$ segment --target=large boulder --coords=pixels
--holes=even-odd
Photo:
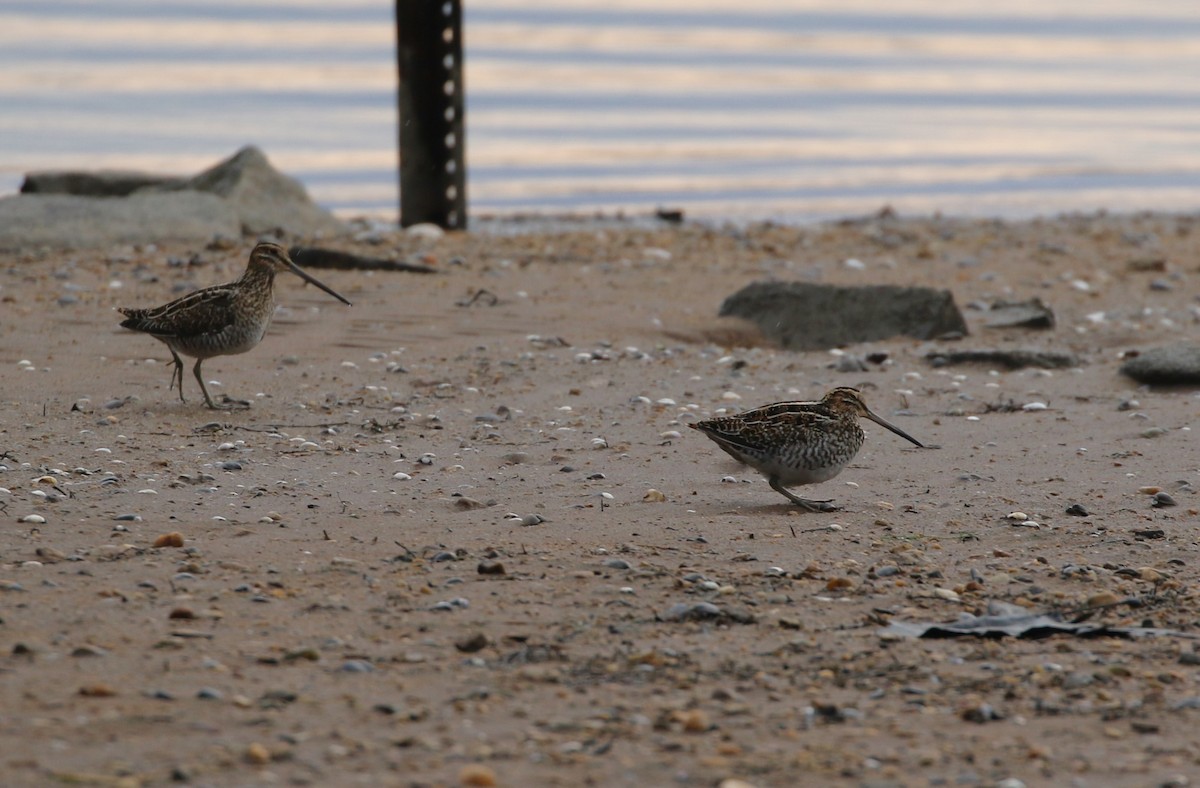
[[[65,248],[90,248],[126,244],[160,243],[168,241],[180,241],[200,245],[219,235],[238,237],[242,225],[231,204],[213,194],[194,192],[138,194],[127,197],[94,197],[53,194],[24,194],[0,198],[0,251],[36,247]]]
[[[27,174],[22,194],[0,198],[0,250],[35,246],[57,248],[89,248],[120,244],[177,241],[196,244],[209,242],[214,236],[261,235],[281,231],[287,235],[305,237],[341,235],[347,228],[330,213],[313,203],[300,183],[274,169],[260,150],[251,146],[192,178],[175,178],[117,171],[78,172],[58,171]]]
[[[751,284],[724,300],[719,315],[741,317],[754,322],[765,336],[785,348],[795,350],[822,350],[855,343],[881,340],[902,335],[924,340],[951,335],[961,336],[967,334],[967,326],[949,291],[920,287],[903,287],[887,285],[861,286],[841,286],[805,283],[760,282]]]
[[[248,235],[270,233],[280,229],[291,235],[307,236],[340,234],[346,232],[346,226],[326,210],[313,203],[301,183],[275,169],[261,150],[253,146],[247,146],[228,159],[193,177],[176,184],[148,187],[148,190],[191,190],[215,194],[228,201],[240,217],[243,231]]]

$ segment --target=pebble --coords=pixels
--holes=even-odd
[[[666,621],[679,621],[702,620],[716,618],[722,615],[721,607],[708,602],[700,602],[698,603],[677,603],[671,606],[661,617]]]
[[[1152,504],[1153,508],[1159,508],[1172,507],[1177,505],[1177,503],[1171,495],[1164,491],[1160,491],[1154,494]]]
[[[483,560],[477,566],[477,574],[484,575],[506,575],[506,570],[503,564],[497,561],[489,560]]]
[[[270,752],[265,746],[258,742],[254,742],[247,746],[244,756],[247,762],[256,765],[266,765],[271,761],[272,757]]]
[[[683,730],[689,733],[699,733],[709,731],[712,727],[712,723],[707,713],[701,709],[690,709],[683,711],[679,711],[672,715],[676,721],[680,723]]]
[[[46,524],[46,518],[37,514],[30,514],[24,516],[19,519],[19,522],[34,524]]]
[[[102,698],[113,697],[117,695],[117,691],[111,686],[101,682],[81,686],[77,694],[85,697]]]
[[[479,651],[488,646],[490,641],[485,634],[480,631],[471,636],[457,640],[454,645],[457,650],[463,653],[474,653]]]
[[[458,777],[460,784],[469,788],[492,788],[498,785],[497,777],[494,771],[490,768],[481,764],[469,764],[462,767],[459,772]]]
[[[161,535],[154,540],[153,547],[157,549],[167,547],[180,548],[184,546],[184,536],[178,532],[172,532]]]
[[[1086,517],[1090,514],[1086,508],[1080,504],[1076,503],[1070,505],[1066,510],[1066,514],[1074,516]]]
[[[340,670],[344,672],[357,673],[369,673],[375,670],[374,666],[371,663],[364,660],[351,659],[346,661],[341,665]]]
[[[603,563],[606,568],[621,570],[627,570],[632,569],[632,565],[626,560],[618,558],[610,558]]]
[[[643,496],[643,501],[650,502],[665,502],[667,499],[664,493],[651,487]]]
[[[1121,598],[1111,592],[1100,592],[1089,597],[1086,601],[1087,607],[1106,607],[1114,605],[1120,602]]]

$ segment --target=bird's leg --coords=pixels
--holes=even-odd
[[[181,402],[186,402],[183,393],[182,385],[183,375],[183,362],[175,351],[169,348],[173,358],[173,368],[171,382],[169,386],[169,390],[175,388],[177,381]]]
[[[201,371],[201,366],[203,359],[198,359],[194,367],[194,375],[200,386],[207,406],[212,409],[220,409],[211,399],[202,378]]]
[[[198,359],[194,369],[194,373],[204,395],[206,404],[209,408],[218,410],[232,408],[250,408],[250,403],[243,400],[236,400],[231,398],[227,395],[222,395],[225,401],[219,405],[214,403],[208,393],[201,374],[200,367],[203,359]]]
[[[773,476],[768,479],[770,487],[785,496],[794,503],[811,512],[820,512],[825,513],[839,511],[840,507],[827,500],[820,501],[807,499],[800,497],[783,487],[778,478]]]

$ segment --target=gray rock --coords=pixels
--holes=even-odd
[[[762,282],[751,284],[724,300],[719,315],[742,317],[755,323],[766,337],[791,350],[821,350],[853,343],[880,340],[900,335],[921,339],[930,339],[946,335],[966,335],[967,327],[950,291],[919,287],[902,287],[886,285],[849,287],[793,282],[789,283]]]
[[[230,203],[241,219],[242,230],[249,235],[271,233],[281,229],[290,235],[310,236],[317,235],[339,235],[347,232],[346,226],[326,210],[313,203],[300,182],[276,170],[257,147],[247,146],[228,159],[188,180],[172,185],[149,187],[148,191],[188,189],[218,195]]]
[[[1144,351],[1137,356],[1124,363],[1120,369],[1122,373],[1142,383],[1162,385],[1195,384],[1200,383],[1200,345],[1188,342],[1182,342]]]
[[[1049,329],[1055,327],[1055,317],[1053,311],[1039,299],[1035,297],[1027,301],[1015,302],[1000,300],[991,305],[988,318],[985,324],[985,328],[1016,328]]]
[[[347,232],[346,226],[325,210],[313,203],[300,183],[274,169],[259,149],[250,146],[193,178],[173,178],[126,172],[45,172],[28,174],[22,194],[0,199],[0,249],[18,249],[23,247],[90,248],[124,244],[158,243],[172,241],[203,245],[217,236],[259,235],[278,231],[295,236],[339,235]]]
[[[177,177],[157,175],[135,171],[113,170],[93,171],[39,171],[26,174],[20,190],[24,194],[67,194],[81,196],[126,196],[139,189],[149,186],[158,186],[179,183],[182,179]]]
[[[1080,358],[1072,353],[1063,352],[1017,349],[1010,350],[998,349],[966,349],[950,351],[934,351],[927,354],[926,358],[933,366],[938,367],[976,363],[1012,369],[1031,367],[1050,369],[1079,367],[1081,363]]]
[[[241,223],[231,204],[214,195],[194,192],[138,194],[128,197],[93,197],[70,195],[23,194],[0,198],[0,249],[11,250],[33,247],[64,248],[91,248],[124,244],[180,241],[201,245],[217,234],[239,236]]]

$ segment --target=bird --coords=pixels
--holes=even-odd
[[[840,509],[829,501],[808,500],[795,494],[786,488],[826,481],[838,475],[854,458],[864,443],[865,435],[859,424],[859,418],[867,418],[921,448],[926,447],[907,433],[883,419],[868,408],[860,391],[850,387],[838,387],[831,390],[819,401],[786,401],[767,405],[737,414],[690,423],[690,427],[700,431],[737,460],[756,469],[766,477],[770,487],[807,511],[830,512]]]
[[[120,326],[150,335],[167,345],[174,359],[170,388],[178,387],[181,401],[186,402],[183,392],[183,364],[179,354],[197,358],[193,371],[208,408],[220,409],[209,396],[201,374],[202,361],[216,356],[238,354],[251,350],[262,340],[272,320],[275,310],[275,274],[290,271],[349,306],[351,302],[297,266],[281,245],[261,241],[252,249],[245,272],[235,281],[198,290],[156,308],[117,308],[125,317]]]

